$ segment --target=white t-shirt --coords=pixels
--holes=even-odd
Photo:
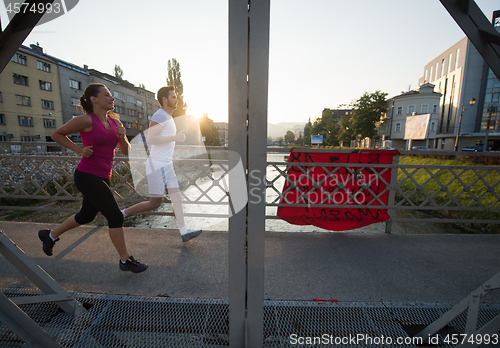
[[[164,110],[160,108],[155,112],[151,118],[151,122],[152,121],[159,123],[153,127],[162,127],[162,128],[159,134],[162,137],[168,137],[175,136],[177,132],[176,126],[174,121],[171,115]],[[150,152],[150,159],[156,162],[164,162],[171,163],[173,155],[175,145],[175,141],[157,145],[151,145]]]

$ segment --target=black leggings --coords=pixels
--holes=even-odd
[[[123,223],[124,219],[122,214],[110,189],[110,178],[102,178],[95,175],[75,170],[74,177],[74,181],[77,188],[83,195],[83,202],[79,213],[75,214],[75,221],[79,224],[85,224],[91,222],[99,211],[107,218],[109,228],[118,228],[123,227]]]

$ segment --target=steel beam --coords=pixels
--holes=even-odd
[[[14,303],[0,291],[0,319],[7,327],[32,348],[61,348],[61,345],[56,341],[42,329]]]
[[[229,0],[229,49],[228,102],[229,122],[228,126],[229,160],[229,167],[234,168],[240,160],[244,167],[246,174],[247,164],[247,131],[248,97],[247,79],[248,73],[248,0]],[[229,221],[229,346],[233,348],[245,347],[246,295],[246,230],[247,208],[247,207],[238,212],[233,211]],[[229,171],[229,191],[233,192],[239,187],[247,183],[241,182],[231,174],[235,171]],[[232,206],[230,196],[230,206]]]
[[[44,12],[32,11],[27,10],[18,13],[14,16],[5,30],[0,33],[0,74],[11,59],[14,54],[18,49],[45,13]],[[28,9],[32,6],[38,6],[38,4],[44,4],[45,8],[47,4],[52,4],[54,0],[28,0],[23,3],[28,3],[27,7]]]
[[[481,55],[496,76],[500,79],[500,35],[495,29],[490,21],[486,17],[474,0],[439,0],[454,19]]]
[[[76,314],[80,314],[85,310],[81,304],[73,298],[49,275],[37,264],[30,258],[13,242],[6,236],[4,232],[0,230],[0,253],[27,278],[36,286],[47,295],[54,295],[48,297],[30,298],[30,302],[37,302],[56,301],[56,303],[64,312],[72,312]],[[23,301],[21,298],[16,301]]]

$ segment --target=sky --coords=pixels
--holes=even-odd
[[[465,36],[457,24],[438,0],[308,0],[271,0],[270,27],[268,123],[291,122],[304,123],[319,116],[324,108],[344,108],[367,92],[383,91],[391,97],[416,87],[426,64]],[[81,0],[72,10],[62,16],[35,28],[23,44],[27,46],[38,42],[48,54],[80,66],[87,65],[92,68],[112,75],[115,63],[123,69],[123,78],[136,85],[143,83],[148,90],[155,92],[166,83],[168,60],[174,58],[179,62],[184,90],[184,100],[188,105],[187,113],[199,117],[206,113],[215,121],[222,122],[228,120],[228,0],[105,0]],[[489,20],[493,11],[500,9],[499,0],[475,0]],[[3,29],[9,21],[4,7],[0,11]]]

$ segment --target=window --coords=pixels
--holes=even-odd
[[[144,117],[144,113],[140,112],[138,112],[137,115],[139,119],[142,119]]]
[[[52,86],[51,82],[50,82],[39,80],[39,85],[41,90],[52,91]]]
[[[388,125],[390,124],[386,125],[386,133],[389,133],[390,131],[390,125]]]
[[[21,141],[26,142],[33,142],[35,141],[35,137],[33,136],[21,136]]]
[[[448,73],[447,71],[448,75],[451,71],[452,61],[452,53],[450,53],[448,63]]]
[[[4,142],[5,141],[9,141],[9,140],[8,136],[4,135],[0,135],[0,141]]]
[[[27,59],[27,57],[21,54],[17,53],[12,57],[11,61],[24,65],[27,65],[26,61]]]
[[[81,88],[81,82],[75,80],[69,79],[69,84],[70,88],[72,88],[80,90]]]
[[[408,108],[407,114],[410,115],[412,115],[415,111],[415,105],[409,105]]]
[[[456,53],[455,62],[455,68],[454,70],[458,69],[458,65],[459,57],[460,49],[457,49]]]
[[[119,114],[125,114],[126,112],[125,108],[124,107],[116,106],[115,107],[114,112],[118,113]]]
[[[33,117],[22,116],[18,116],[18,121],[20,126],[33,126]]]
[[[435,72],[435,80],[439,79],[438,78],[439,63],[436,63]]]
[[[421,113],[424,114],[428,113],[428,106],[427,104],[423,104],[421,107]]]
[[[444,74],[445,70],[445,59],[442,59],[441,74],[441,78]]]
[[[3,102],[2,93],[1,91],[0,94],[0,102]]]
[[[436,104],[433,105],[432,113],[438,113],[438,105]]]
[[[143,105],[143,101],[139,100],[137,100],[137,106],[138,106],[142,107]]]
[[[130,109],[128,109],[127,112],[128,115],[131,116],[137,116],[137,114],[136,110]]]
[[[6,124],[5,120],[5,116],[4,114],[0,114],[0,123],[1,125],[5,125]]]
[[[56,126],[56,124],[55,119],[50,119],[44,118],[44,127],[47,128],[55,128]]]
[[[395,126],[395,132],[401,132],[401,123],[399,122],[397,122]]]
[[[132,96],[127,95],[126,98],[127,98],[127,102],[130,102],[135,104],[136,102],[136,98]]]
[[[41,70],[50,73],[50,66],[52,66],[48,63],[43,62],[41,61],[37,61],[37,66],[38,70]]]
[[[117,91],[113,92],[113,96],[115,99],[119,99],[123,101],[124,101],[124,97],[125,98],[123,93],[117,92],[115,92]]]
[[[430,127],[430,131],[435,131],[436,129],[436,122],[434,121],[432,121]]]
[[[16,104],[19,105],[27,106],[31,106],[30,99],[31,98],[27,96],[17,95],[16,96],[16,100],[17,98]]]
[[[428,75],[428,70],[425,70],[424,79],[424,83],[429,82],[427,81]]]
[[[14,83],[17,84],[28,86],[28,77],[21,75],[15,74],[14,72],[13,77]]]
[[[397,115],[402,115],[403,113],[403,108],[404,107],[400,106],[398,107],[397,108]]]
[[[434,81],[433,80],[433,68],[431,65],[430,70],[430,82]]]
[[[77,98],[71,98],[71,106],[73,106],[77,107],[79,104],[79,99]]]
[[[43,100],[41,100],[42,108],[47,109],[52,109],[53,111],[54,107],[54,103],[53,101],[45,100],[41,99]]]

